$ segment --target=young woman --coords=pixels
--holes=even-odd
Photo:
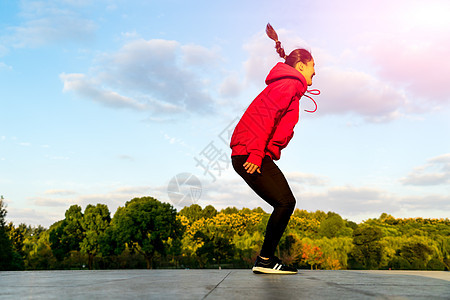
[[[268,23],[266,30],[267,35],[276,42],[277,53],[286,61],[277,63],[269,73],[266,79],[267,86],[253,101],[242,116],[233,133],[230,145],[232,149],[232,163],[235,170],[258,195],[274,208],[267,225],[263,246],[252,270],[256,273],[289,274],[297,274],[297,269],[286,266],[274,255],[276,248],[294,210],[296,202],[295,198],[283,174],[273,161],[279,159],[281,150],[286,147],[293,136],[293,129],[299,119],[299,101],[301,97],[312,83],[312,79],[315,74],[314,61],[310,52],[304,49],[295,49],[287,57],[275,31]]]

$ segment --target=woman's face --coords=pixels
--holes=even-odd
[[[315,72],[314,65],[315,67],[314,59],[311,59],[310,61],[305,64],[301,62],[297,63],[296,68],[294,69],[296,69],[305,77],[307,85],[310,86],[312,85],[312,79],[314,75],[315,77]]]

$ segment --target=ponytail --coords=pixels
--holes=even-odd
[[[286,55],[283,48],[281,47],[281,43],[278,39],[278,36],[276,32],[269,22],[266,27],[266,33],[268,36],[270,38],[276,42],[276,46],[275,47],[277,52],[280,56],[281,58],[286,59],[287,56]]]
[[[289,56],[286,55],[284,50],[281,46],[281,42],[278,40],[278,36],[276,32],[272,26],[268,23],[266,27],[266,32],[267,36],[276,42],[276,47],[275,45],[276,50],[280,57],[284,59],[286,64],[291,65],[289,66],[295,67],[298,62],[301,62],[305,64],[310,61],[311,61],[312,57],[311,53],[308,50],[304,49],[296,49],[292,51],[289,55]]]

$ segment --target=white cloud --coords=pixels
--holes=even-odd
[[[303,173],[299,172],[290,172],[285,174],[285,175],[289,182],[300,184],[304,184],[312,186],[324,186],[328,184],[329,180],[326,178],[312,174]]]
[[[121,186],[102,193],[91,193],[84,191],[62,190],[48,190],[44,191],[43,195],[28,198],[30,204],[28,209],[22,209],[8,208],[9,219],[16,223],[27,223],[27,225],[42,225],[47,227],[56,221],[64,219],[64,212],[72,205],[79,205],[84,209],[89,204],[94,205],[98,203],[106,204],[113,216],[118,206],[124,206],[126,202],[136,197],[152,196],[161,198],[161,194],[156,188],[156,194],[150,186]],[[46,211],[43,214],[41,210]]]
[[[202,181],[202,189],[203,187],[202,195],[198,203],[200,206],[213,205],[217,210],[229,207],[233,207],[241,208],[246,207],[250,208],[261,207],[267,211],[272,211],[271,207],[255,194],[237,174],[234,174],[233,178],[219,177],[216,182],[206,181]]]
[[[234,98],[238,96],[241,92],[243,88],[243,84],[241,82],[238,74],[233,74],[226,77],[225,78],[219,88],[219,93],[222,97],[229,98]]]
[[[145,194],[149,192],[151,188],[149,187],[151,186],[123,186],[125,187],[121,187],[117,188],[114,192],[121,194]]]
[[[379,189],[364,187],[342,186],[338,186],[336,187],[329,187],[320,192],[306,192],[301,196],[303,204],[308,209],[312,210],[317,209],[325,211],[333,211],[346,216],[357,216],[363,214],[388,212],[396,211],[398,209],[398,205],[394,199],[393,195]]]
[[[132,162],[130,161],[134,161],[134,157],[129,155],[121,154],[123,155],[119,155],[118,158],[121,160],[128,161]]]
[[[50,190],[47,190],[43,193],[46,195],[52,195],[65,196],[69,196],[76,195],[77,193],[76,191],[70,190],[59,190],[54,189]]]
[[[428,160],[426,164],[415,168],[405,177],[399,180],[405,185],[426,186],[443,185],[450,184],[450,153],[444,154]]]
[[[2,57],[6,55],[9,51],[7,47],[1,44],[0,45],[0,57]]]
[[[13,28],[14,35],[12,38],[12,45],[19,48],[28,47],[37,47],[52,43],[71,42],[75,41],[84,42],[91,40],[96,29],[94,22],[70,16],[63,16],[49,19],[41,19],[28,21],[22,26]]]
[[[450,166],[447,164],[450,164],[450,153],[447,153],[433,158],[429,160],[430,163],[437,164],[446,164],[445,168],[444,169],[448,171]]]
[[[52,156],[46,155],[45,157],[52,160],[69,160],[70,158],[66,156]]]
[[[205,68],[205,67],[210,68],[213,66],[217,66],[222,59],[218,53],[216,49],[209,49],[199,45],[191,44],[186,45],[182,45],[181,48],[183,54],[182,59],[183,63],[187,66],[191,66]]]
[[[40,225],[47,228],[55,222],[64,218],[64,210],[62,213],[58,210],[52,210],[37,208],[29,208],[31,207],[24,208],[20,208],[13,206],[8,207],[7,221],[12,222],[16,226],[23,223],[24,224],[32,226],[36,226]]]
[[[245,84],[255,83],[258,86],[263,86],[266,77],[271,68],[278,62],[283,61],[278,55],[274,47],[275,45],[273,41],[267,37],[265,33],[260,32],[251,38],[243,47],[249,54],[248,60],[244,62],[245,76],[246,74]],[[281,30],[277,30],[280,39],[285,32],[282,28]],[[284,44],[283,44],[287,53],[288,51]]]
[[[128,39],[134,39],[132,40],[140,38],[140,35],[135,31],[131,31],[133,32],[122,32],[121,35],[123,38]]]
[[[450,9],[450,2],[443,0],[428,1],[404,0],[393,1],[387,0],[380,0],[375,2],[346,1],[330,5],[328,1],[315,1],[313,9],[322,11],[320,17],[324,24],[339,24],[334,28],[323,32],[336,33],[328,43],[333,42],[344,48],[354,56],[341,61],[339,65],[344,68],[351,65],[359,70],[371,68],[371,74],[381,82],[404,92],[410,102],[408,107],[414,109],[408,113],[429,112],[450,104],[450,87],[447,83],[450,73],[450,62],[447,57],[450,50],[450,20],[447,13]],[[339,53],[335,53],[335,57],[339,57]]]
[[[379,74],[386,80],[399,87],[404,87],[405,90],[416,97],[410,97],[425,110],[441,105],[448,105],[450,102],[450,87],[445,79],[450,77],[450,63],[447,57],[450,47],[450,41],[444,39],[440,36],[426,34],[422,36],[415,31],[414,36],[405,36],[401,39],[397,35],[372,38],[372,45],[366,51],[375,64],[379,67]],[[445,34],[450,35],[450,31]]]
[[[421,211],[426,211],[432,209],[438,210],[442,213],[449,212],[450,210],[450,195],[439,195],[435,195],[419,196],[410,197],[406,197],[402,198],[402,205],[409,210],[414,211],[420,210]],[[447,216],[448,218],[448,213]]]
[[[95,82],[94,80],[86,78],[85,74],[69,74],[61,73],[60,78],[64,84],[63,92],[68,92],[73,91],[81,96],[103,104],[107,106],[114,107],[120,107],[129,108],[137,110],[146,110],[146,105],[135,100],[131,98],[127,97],[121,95],[116,92],[104,89]]]
[[[322,92],[320,96],[315,97],[320,109],[320,114],[344,114],[353,113],[361,116],[370,122],[378,122],[389,121],[399,117],[402,109],[406,104],[406,99],[400,92],[391,87],[386,83],[380,81],[375,77],[365,72],[354,70],[346,70],[336,67],[320,68],[315,82]]]
[[[206,49],[196,45],[182,46],[177,41],[159,40],[147,40],[139,39],[127,43],[115,53],[106,53],[99,57],[99,62],[92,74],[61,74],[60,77],[64,83],[64,91],[72,91],[81,96],[111,107],[128,108],[151,112],[154,116],[159,115],[165,115],[184,112],[193,112],[197,113],[212,112],[214,107],[214,101],[209,91],[211,85],[207,79],[207,74],[194,71],[195,67],[204,67],[208,62],[213,63],[217,58]],[[201,60],[196,56],[199,52],[201,56]],[[186,65],[179,62],[185,60]],[[203,55],[206,51],[209,55]]]
[[[184,147],[188,146],[187,145],[182,139],[174,137],[169,136],[167,133],[164,133],[164,139],[168,141],[171,144],[176,144],[180,145]]]
[[[3,70],[11,71],[13,69],[12,67],[8,65],[3,62],[0,61],[0,71]]]
[[[447,13],[450,9],[450,2],[437,0],[432,2],[414,1],[407,1],[402,4],[396,1],[392,9],[387,10],[388,22],[380,22],[381,27],[380,31],[363,36],[359,42],[365,45],[361,54],[368,55],[378,68],[379,74],[384,78],[399,86],[406,86],[406,90],[414,94],[414,99],[425,107],[450,104],[450,87],[447,82],[450,75],[450,62],[447,57],[450,50],[450,20]]]
[[[75,3],[75,1],[48,1],[44,2],[34,1],[22,1],[20,15],[22,22],[17,26],[7,28],[11,35],[3,37],[11,46],[20,48],[25,47],[37,47],[53,43],[76,42],[85,42],[93,39],[97,26],[94,21],[81,17],[78,10],[88,3]]]
[[[51,195],[32,197],[29,198],[33,204],[39,207],[50,207],[54,208],[61,207],[67,207],[67,209],[70,205],[77,204],[75,198],[61,197],[53,197],[56,196],[62,196],[57,194],[55,195]]]

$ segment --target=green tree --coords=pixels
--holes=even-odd
[[[232,241],[235,246],[236,250],[236,255],[238,256],[241,263],[242,267],[248,267],[252,266],[257,255],[259,254],[264,238],[263,232],[255,230],[251,233],[246,230],[243,235],[235,234]],[[285,260],[287,258],[281,257]]]
[[[443,271],[446,270],[446,266],[440,259],[436,258],[432,258],[427,264],[427,270],[439,271]]]
[[[357,223],[356,223],[352,221],[346,220],[346,225],[347,227],[353,229],[351,230],[355,230],[357,227],[358,229],[358,227]]]
[[[125,244],[120,241],[118,237],[118,232],[115,227],[111,220],[110,226],[106,228],[102,235],[99,236],[100,252],[103,257],[116,256],[121,254],[125,249]]]
[[[71,251],[80,251],[80,244],[84,238],[84,231],[81,223],[83,219],[83,216],[81,207],[77,205],[72,205],[65,213],[65,219],[57,222],[52,225],[49,230],[49,240],[54,256],[60,261],[64,260],[69,255]]]
[[[58,262],[52,251],[49,240],[49,230],[45,230],[42,226],[34,227],[28,226],[24,241],[25,257],[25,268],[29,270],[42,270],[57,269],[59,266]]]
[[[167,255],[170,256],[171,261],[175,266],[177,269],[179,265],[179,261],[181,257],[182,249],[182,240],[178,238],[179,239],[173,239],[169,238],[167,242],[168,248]]]
[[[449,270],[450,268],[450,238],[447,234],[447,236],[441,238],[440,247],[440,251],[442,254],[443,259],[443,263],[446,265],[446,269]]]
[[[392,258],[393,259],[389,262],[388,267],[394,270],[407,270],[411,269],[411,264],[404,258],[400,256],[396,256]]]
[[[193,204],[189,206],[186,206],[180,210],[179,214],[184,216],[188,219],[190,223],[192,223],[196,221],[202,217],[202,208],[200,205],[196,204]]]
[[[321,222],[326,219],[328,215],[324,212],[319,210],[315,211],[314,213],[310,213],[313,219],[319,220],[317,221]]]
[[[338,269],[338,267],[343,269],[347,269],[348,265],[348,253],[352,250],[353,246],[353,239],[350,237],[338,237],[329,239],[325,237],[321,239],[314,240],[314,242],[321,250],[326,261],[320,266],[324,269]]]
[[[58,261],[62,261],[67,254],[68,256],[69,250],[66,244],[65,246],[62,241],[64,233],[65,221],[63,220],[59,220],[61,221],[56,222],[50,226],[49,231],[49,241],[52,252],[54,256]]]
[[[257,208],[252,209],[252,212],[260,214],[266,214],[266,213],[261,207],[257,207]]]
[[[84,237],[84,232],[83,228],[81,224],[83,220],[83,215],[81,207],[78,205],[71,205],[65,214],[65,223],[63,241],[68,247],[68,249],[73,250],[80,251],[80,244]]]
[[[111,219],[109,210],[106,204],[97,204],[96,206],[88,205],[85,210],[81,224],[85,233],[84,238],[80,244],[81,252],[88,254],[88,268],[92,271],[94,257],[101,253],[101,248],[102,244],[101,241],[106,230],[109,227]]]
[[[178,214],[184,216],[188,219],[190,223],[192,223],[202,218],[206,219],[215,217],[218,213],[216,209],[211,205],[206,206],[203,210],[200,205],[196,204],[193,204],[189,206],[185,206],[183,209],[182,208]]]
[[[410,263],[412,269],[427,269],[427,265],[429,258],[433,252],[431,248],[423,243],[419,242],[413,242],[402,246],[400,251],[400,255]]]
[[[182,237],[182,227],[180,221],[176,219],[177,212],[170,204],[161,202],[151,197],[144,197],[140,198],[135,198],[127,202],[124,207],[119,207],[114,216],[112,222],[115,228],[117,238],[120,242],[125,243],[131,248],[140,253],[145,257],[147,268],[152,268],[152,261],[155,254],[158,253],[162,255],[166,255],[167,242],[169,238],[178,239]]]
[[[237,214],[239,211],[239,209],[235,207],[226,207],[226,208],[221,210],[220,212],[224,214]]]
[[[379,218],[378,220],[383,223],[390,224],[388,225],[392,225],[396,224],[396,221],[394,217],[389,214],[385,213],[382,213]]]
[[[218,213],[216,209],[211,205],[209,205],[205,207],[202,212],[202,216],[205,218],[211,218],[215,217]]]
[[[383,245],[379,242],[383,236],[382,231],[378,227],[372,226],[363,226],[358,228],[354,231],[353,238],[353,242],[354,246],[350,254],[350,264],[353,268],[376,269],[380,267],[382,257],[383,249]]]
[[[8,232],[12,247],[13,255],[11,263],[13,270],[24,270],[24,258],[25,254],[24,249],[24,242],[26,231],[26,224],[21,224],[16,228],[11,221],[6,227],[7,232]]]
[[[313,213],[303,210],[296,209],[291,217],[288,226],[293,230],[301,237],[316,237],[318,234],[321,222],[325,219],[327,215],[321,211],[317,211]]]
[[[292,234],[284,234],[281,239],[279,243],[278,248],[279,256],[283,262],[289,265],[297,261],[298,261],[302,254],[302,244],[298,237],[296,235]]]
[[[20,253],[21,254],[23,254],[23,245],[24,237],[26,230],[26,226],[25,224],[21,224],[16,228],[12,222],[11,222],[6,226],[8,233],[9,231],[9,237],[13,247],[13,250]]]
[[[345,225],[344,221],[340,215],[333,213],[329,213],[327,218],[323,221],[320,223],[319,232],[320,235],[329,238],[337,237],[339,232],[343,229],[344,229]]]
[[[199,230],[194,236],[195,240],[203,242],[203,245],[196,250],[196,254],[201,257],[201,256],[205,256],[210,262],[216,261],[220,269],[222,261],[234,255],[235,251],[235,248],[228,238],[220,234],[217,234],[209,236]]]
[[[0,196],[0,270],[11,270],[12,266],[11,264],[13,257],[13,248],[9,236],[7,229],[6,222],[6,216],[7,212],[6,207],[3,196]]]

